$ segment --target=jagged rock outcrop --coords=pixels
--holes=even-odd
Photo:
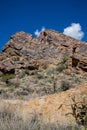
[[[87,43],[82,43],[80,44],[75,47],[74,46],[74,51],[72,57],[72,67],[77,67],[82,69],[82,70],[87,72]]]
[[[32,37],[33,36],[26,33],[22,32],[18,33],[16,35],[12,36],[10,40],[3,49],[0,57],[1,57],[0,69],[3,73],[10,72],[12,70],[16,71],[16,69],[26,68],[29,67],[32,69],[36,69],[38,68],[38,64],[37,66],[36,63],[32,57],[32,55],[36,52],[33,52],[33,47],[34,47],[33,45],[31,49],[30,45],[31,47],[31,41],[32,43],[35,39]],[[32,67],[29,66],[31,66],[32,63]]]
[[[28,68],[31,70],[33,70],[38,69],[38,68],[41,64],[42,63],[46,61],[50,63],[50,62],[56,64],[57,62],[55,61],[59,61],[63,55],[66,55],[68,58],[68,64],[72,66],[70,67],[76,67],[80,68],[85,71],[87,71],[87,65],[86,61],[87,61],[86,55],[87,51],[87,47],[86,43],[81,42],[69,37],[54,31],[50,30],[45,30],[47,31],[42,32],[38,39],[36,39],[30,34],[23,32],[16,33],[15,35],[11,36],[10,40],[5,46],[3,49],[1,54],[0,55],[0,71],[4,73],[11,71],[16,71],[16,69],[27,68]]]
[[[42,41],[49,43],[47,44],[52,44],[54,49],[55,47],[56,49],[55,48],[55,53],[57,48],[58,53],[57,51],[57,53],[58,57],[59,55],[63,55],[63,54],[67,56],[69,60],[70,57],[71,59],[71,63],[72,67],[76,67],[80,68],[84,71],[87,71],[86,68],[87,70],[87,62],[86,64],[87,58],[87,43],[79,41],[76,40],[70,37],[68,37],[62,34],[58,33],[54,31],[50,31],[48,30],[46,31],[41,34],[39,38],[41,42]]]

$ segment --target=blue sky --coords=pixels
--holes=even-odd
[[[34,35],[34,34],[37,28],[39,32],[44,26],[47,29],[53,29],[60,32],[64,32],[64,29],[68,27],[71,26],[72,28],[73,24],[71,23],[77,24],[77,22],[79,26],[77,28],[81,27],[79,31],[84,32],[84,36],[83,39],[81,38],[83,41],[87,41],[87,0],[0,0],[0,50],[9,39],[11,35],[15,34],[16,32],[23,31],[30,33]],[[71,28],[67,28],[69,33],[69,29]],[[75,25],[74,28],[76,27]],[[66,29],[65,32],[67,31]]]

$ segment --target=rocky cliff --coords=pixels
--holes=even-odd
[[[46,62],[46,61],[51,64],[58,64],[58,62],[51,62],[57,60],[57,61],[61,60],[62,56],[64,56],[64,54],[71,63],[69,63],[71,68],[76,67],[80,68],[85,71],[86,71],[87,67],[86,61],[87,61],[86,57],[87,49],[87,44],[64,35],[59,33],[52,30],[44,30],[46,31],[42,32],[38,39],[36,39],[30,34],[23,32],[16,33],[15,35],[11,36],[10,40],[4,47],[1,54],[0,55],[0,62],[1,60],[0,66],[0,70],[2,73],[6,73],[11,71],[13,70],[16,74],[16,69],[27,68],[34,69],[38,69],[41,64],[45,64],[41,62]],[[31,66],[33,67],[30,67]]]

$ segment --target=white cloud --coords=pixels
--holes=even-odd
[[[71,25],[65,28],[63,34],[70,36],[76,39],[81,40],[84,36],[84,31],[83,33],[82,28],[80,24],[78,23],[72,23]]]
[[[37,36],[35,37],[39,37],[40,33],[44,31],[45,29],[45,27],[42,27],[43,28],[39,31],[38,29],[33,33]]]

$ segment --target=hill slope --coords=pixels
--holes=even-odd
[[[59,33],[52,30],[44,30],[46,31],[42,32],[38,39],[35,38],[30,34],[23,32],[16,33],[15,35],[11,36],[10,40],[4,47],[0,55],[0,74],[1,76],[0,81],[1,81],[0,85],[0,89],[1,97],[5,98],[13,98],[17,97],[18,98],[35,97],[50,94],[57,92],[64,91],[68,89],[86,81],[87,61],[87,44],[80,41],[78,41],[72,38]]]
[[[10,109],[11,108],[16,112],[18,108],[18,113],[23,115],[24,121],[30,110],[30,112],[34,112],[34,109],[38,114],[39,116],[43,114],[43,118],[46,122],[50,116],[50,122],[54,122],[56,121],[58,117],[56,115],[60,116],[60,121],[64,122],[62,121],[68,122],[74,120],[73,116],[70,116],[70,118],[66,117],[67,112],[72,112],[72,107],[68,108],[67,105],[72,103],[73,102],[72,97],[76,96],[74,97],[78,100],[76,101],[81,101],[83,97],[87,95],[87,43],[79,41],[55,31],[51,30],[46,30],[40,34],[39,38],[35,38],[30,34],[28,34],[24,32],[19,32],[12,36],[11,36],[10,40],[4,47],[1,53],[0,54],[0,100],[1,104],[8,104]],[[25,101],[20,101],[22,100],[27,100]],[[16,109],[16,106],[20,106],[18,107]]]

